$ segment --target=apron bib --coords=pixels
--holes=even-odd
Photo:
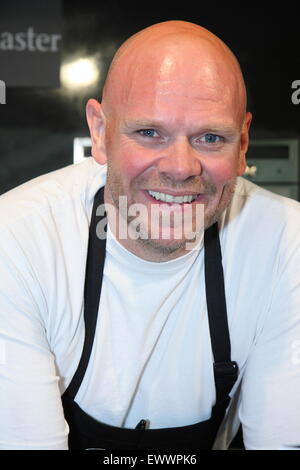
[[[96,420],[84,412],[74,400],[85,374],[92,349],[97,320],[102,284],[106,245],[106,240],[99,239],[96,235],[96,226],[103,216],[97,216],[96,211],[99,205],[104,203],[104,186],[95,195],[89,232],[89,236],[84,295],[84,308],[85,338],[81,358],[77,369],[68,387],[62,397],[64,413],[70,429],[69,438],[69,450],[80,450],[91,448],[112,450],[207,450],[212,448],[218,431],[230,401],[229,393],[237,379],[238,373],[237,363],[231,360],[230,342],[227,318],[221,251],[217,223],[206,230],[204,236],[206,297],[211,341],[214,360],[213,366],[216,391],[216,402],[213,407],[210,419],[192,425],[168,428],[147,429],[142,425],[135,429],[121,428],[105,424]]]

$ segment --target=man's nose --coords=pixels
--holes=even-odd
[[[167,175],[175,181],[183,181],[193,176],[199,176],[202,172],[202,168],[199,154],[191,145],[189,141],[186,137],[181,137],[176,139],[173,143],[163,150],[157,166],[160,173],[163,173]]]

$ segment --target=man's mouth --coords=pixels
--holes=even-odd
[[[167,203],[175,204],[191,203],[195,200],[201,195],[199,194],[191,194],[177,195],[173,195],[161,192],[151,191],[153,190],[147,190],[148,194],[152,197],[158,201],[161,201]]]

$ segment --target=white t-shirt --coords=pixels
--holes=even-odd
[[[106,169],[89,157],[83,162],[37,178],[7,193],[0,198],[0,449],[67,449],[68,426],[64,419],[60,396],[67,387],[78,365],[84,340],[83,295],[89,223],[94,196],[99,187],[105,185]],[[209,418],[215,399],[215,389],[212,366],[213,361],[207,315],[203,263],[203,242],[198,251],[192,251],[180,258],[162,263],[147,262],[127,251],[108,230],[107,250],[99,312],[94,344],[88,368],[75,400],[89,414],[107,424],[132,428],[143,418],[149,419],[151,428],[189,425]],[[232,359],[239,364],[240,376],[232,392],[233,398],[215,443],[216,450],[226,448],[242,421],[245,446],[249,449],[277,449],[284,445],[300,445],[300,203],[273,194],[239,177],[233,201],[220,219],[220,231]]]

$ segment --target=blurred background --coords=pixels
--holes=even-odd
[[[248,110],[253,113],[251,136],[252,143],[248,155],[248,167],[246,177],[276,192],[299,200],[300,91],[298,94],[295,81],[300,83],[300,49],[298,43],[299,18],[293,8],[279,3],[274,4],[270,7],[252,3],[242,4],[238,7],[225,2],[220,5],[210,2],[135,2],[116,0],[86,1],[66,0],[1,0],[0,15],[0,194],[32,178],[70,164],[88,156],[90,152],[85,112],[86,101],[91,97],[100,99],[103,82],[110,62],[115,51],[124,40],[139,30],[156,22],[174,19],[181,19],[197,23],[207,28],[220,37],[234,52],[241,64],[248,90]]]

